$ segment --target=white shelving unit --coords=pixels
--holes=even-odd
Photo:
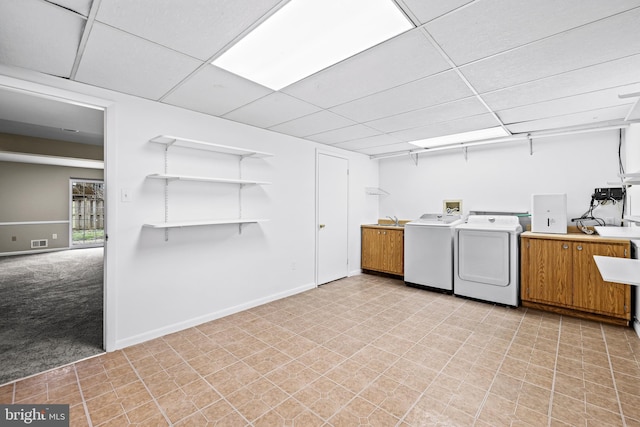
[[[206,182],[218,184],[226,184],[239,185],[241,190],[246,185],[267,185],[271,182],[220,177],[197,176],[177,174],[169,174],[168,169],[168,156],[170,147],[179,147],[197,150],[201,150],[236,156],[240,157],[240,162],[246,158],[264,158],[272,156],[272,154],[258,151],[253,151],[235,147],[165,135],[160,135],[150,140],[150,142],[157,143],[165,146],[165,162],[164,173],[158,173],[147,175],[147,179],[157,179],[165,181],[165,220],[161,222],[149,222],[142,225],[145,227],[165,230],[165,240],[168,240],[168,230],[172,228],[219,225],[237,224],[241,234],[243,224],[256,223],[267,221],[267,219],[254,219],[242,218],[241,197],[239,197],[239,217],[228,219],[208,219],[188,221],[169,221],[169,184],[174,181],[189,181]],[[241,176],[241,164],[239,173]]]
[[[618,174],[622,181],[614,182],[608,182],[607,185],[620,185],[625,186],[640,185],[640,172],[631,173]]]

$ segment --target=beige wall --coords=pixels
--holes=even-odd
[[[29,137],[18,135],[0,133],[0,151],[7,151],[23,153],[49,155],[96,160],[103,160],[103,146],[75,143],[48,139]]]
[[[0,223],[34,221],[69,221],[69,182],[70,178],[91,179],[103,179],[103,170],[77,168],[20,163],[0,162]],[[10,253],[31,250],[30,241],[38,239],[48,239],[49,248],[65,248],[69,246],[69,223],[62,224],[14,225],[0,225],[0,253]],[[51,238],[57,233],[57,239]]]

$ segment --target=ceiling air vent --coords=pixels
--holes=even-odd
[[[48,247],[48,240],[46,239],[41,239],[39,240],[31,240],[31,248],[39,248]]]

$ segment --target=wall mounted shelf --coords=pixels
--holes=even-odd
[[[257,151],[244,149],[230,146],[195,140],[165,135],[160,135],[151,139],[150,142],[152,142],[164,145],[168,147],[172,146],[202,150],[239,156],[245,158],[245,157],[262,158],[274,156],[273,154]]]
[[[271,182],[242,179],[242,163],[244,159],[249,158],[259,159],[274,156],[269,153],[244,149],[236,147],[165,135],[160,135],[148,141],[165,146],[164,173],[147,174],[146,179],[161,180],[165,181],[164,194],[165,198],[164,211],[164,221],[143,223],[143,227],[155,229],[165,229],[165,240],[168,240],[169,229],[176,228],[199,226],[238,225],[238,232],[242,233],[242,225],[267,221],[267,219],[252,219],[242,218],[242,189],[247,185],[267,185]],[[186,181],[205,182],[214,184],[239,185],[238,210],[238,218],[226,219],[215,219],[217,218],[194,220],[169,220],[169,184],[175,181]],[[200,150],[235,156],[239,158],[238,171],[239,178],[234,178],[186,175],[168,173],[168,156],[170,147],[180,147],[189,149]]]
[[[230,184],[253,185],[267,185],[272,183],[263,181],[257,181],[237,179],[218,178],[212,177],[189,176],[187,175],[163,174],[151,174],[146,177],[152,179],[165,179],[171,181],[195,181],[202,182],[223,183]]]
[[[225,225],[230,224],[234,225],[239,224],[246,224],[264,222],[269,221],[266,219],[221,219],[219,220],[205,220],[183,221],[157,222],[152,222],[143,224],[144,227],[159,229],[179,228],[196,226],[219,225]]]

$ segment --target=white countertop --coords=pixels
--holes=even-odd
[[[594,255],[594,259],[604,281],[640,286],[640,260],[624,258],[611,257]]]
[[[627,227],[603,226],[595,226],[594,228],[599,235],[603,237],[620,238],[627,238],[631,239],[636,238],[640,238],[640,227],[635,226]]]

